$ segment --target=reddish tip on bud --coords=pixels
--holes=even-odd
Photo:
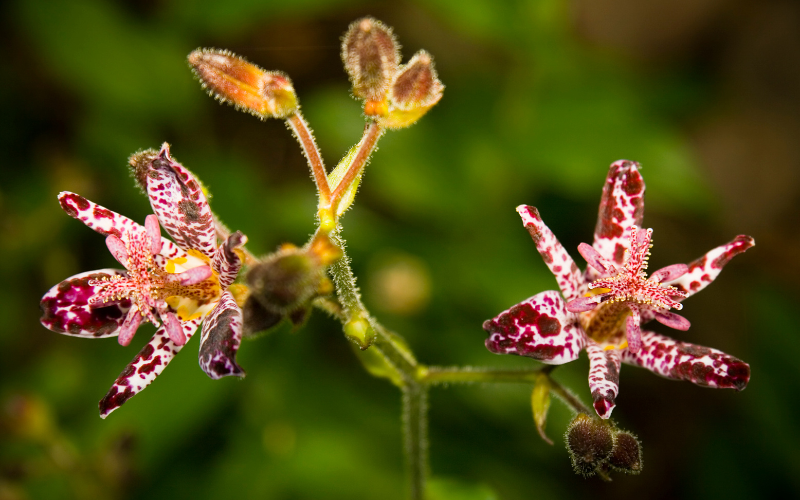
[[[400,61],[399,46],[390,28],[377,20],[367,17],[352,23],[343,38],[342,49],[342,58],[353,87],[353,93],[356,97],[379,102],[384,100]]]
[[[298,103],[291,81],[285,74],[278,72],[268,72],[227,51],[211,49],[199,49],[192,52],[188,57],[189,64],[203,86],[214,97],[223,102],[228,102],[261,118],[285,118],[296,111]]]
[[[402,128],[413,124],[441,99],[444,88],[436,73],[431,55],[425,51],[418,51],[407,64],[401,67],[393,80],[389,95],[390,108],[387,116],[381,119],[379,123],[386,128]]]

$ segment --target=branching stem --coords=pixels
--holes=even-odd
[[[326,206],[330,204],[331,193],[324,165],[316,143],[309,127],[298,110],[286,119],[287,124],[290,128],[299,142],[310,166],[318,191],[321,206]]]

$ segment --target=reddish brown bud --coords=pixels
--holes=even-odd
[[[614,444],[613,430],[609,422],[588,416],[580,413],[570,424],[566,433],[566,442],[573,466],[576,472],[585,476],[594,475],[596,471],[608,458],[612,451]]]
[[[390,88],[389,99],[390,105],[388,115],[379,121],[382,126],[388,128],[403,128],[412,124],[422,116],[441,99],[444,88],[436,73],[432,58],[426,51],[418,51],[406,65],[402,66],[396,75]]]
[[[608,461],[609,465],[615,470],[631,474],[637,474],[641,472],[642,466],[642,455],[641,446],[637,438],[627,431],[621,431],[616,433],[614,446]]]
[[[297,110],[297,98],[290,79],[283,73],[266,71],[229,52],[211,49],[197,49],[188,56],[189,64],[203,86],[214,97],[223,102],[228,102],[261,118],[285,118]]]
[[[353,94],[357,97],[373,101],[383,101],[387,93],[400,61],[399,46],[390,28],[377,20],[367,17],[352,23],[343,39],[342,48],[342,58],[353,87]]]

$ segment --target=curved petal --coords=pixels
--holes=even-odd
[[[560,289],[565,299],[569,301],[579,298],[586,292],[586,285],[576,264],[552,232],[543,222],[536,208],[531,206],[521,205],[516,208],[523,221],[544,261],[557,280]]]
[[[723,267],[735,256],[745,251],[755,245],[753,238],[745,235],[739,235],[729,243],[715,248],[707,253],[702,257],[689,264],[687,273],[676,280],[666,283],[686,293],[687,298],[708,286],[720,273]]]
[[[226,376],[244,376],[244,370],[235,362],[235,356],[241,342],[242,334],[242,312],[236,303],[231,293],[226,290],[215,307],[206,317],[203,324],[199,357],[199,364],[209,377],[216,379]]]
[[[677,341],[650,331],[642,331],[642,348],[636,355],[626,349],[622,351],[622,360],[626,363],[644,367],[664,377],[679,380],[686,380],[701,386],[716,388],[733,388],[742,391],[750,380],[750,366],[736,358],[714,349]]]
[[[84,272],[73,276],[52,287],[43,297],[40,303],[42,311],[41,324],[52,331],[69,335],[88,338],[99,338],[116,336],[131,306],[130,300],[124,300],[117,303],[102,307],[97,307],[89,304],[89,300],[93,297],[98,290],[98,286],[90,285],[89,281],[125,274],[123,270],[103,269],[101,270]]]
[[[615,399],[619,391],[619,375],[621,360],[618,349],[605,350],[593,341],[587,341],[586,350],[590,361],[589,384],[593,401],[593,405],[598,415],[604,419],[608,419],[615,405]]]
[[[490,335],[485,344],[488,350],[497,354],[515,354],[530,357],[551,364],[562,364],[577,359],[580,351],[586,344],[586,337],[577,324],[577,315],[567,312],[563,299],[557,291],[547,291],[538,294],[504,312],[492,319],[484,322],[483,327]]]
[[[163,324],[156,332],[151,340],[136,356],[116,380],[109,391],[99,403],[100,414],[101,418],[105,418],[129,399],[140,392],[151,383],[165,368],[183,346],[177,346],[170,339]],[[192,337],[200,322],[200,318],[182,323],[183,332],[188,340]]]
[[[199,251],[211,259],[214,255],[216,250],[216,231],[211,211],[201,185],[189,170],[173,160],[170,155],[169,145],[165,143],[159,153],[150,163],[146,177],[147,191],[153,209],[164,228],[180,247]]]
[[[241,257],[234,250],[247,243],[247,237],[243,235],[240,231],[236,231],[227,238],[218,249],[212,261],[211,265],[213,269],[219,276],[220,286],[224,289],[228,287],[235,280],[242,265]]]
[[[619,160],[610,166],[602,194],[599,208],[598,219],[595,230],[593,247],[606,259],[620,265],[624,262],[625,251],[629,248],[629,236],[631,225],[641,226],[644,212],[644,199],[645,185],[636,162],[625,160]],[[592,281],[599,276],[593,268],[587,268],[586,275],[588,280]]]

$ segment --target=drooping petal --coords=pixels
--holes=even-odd
[[[595,230],[593,247],[606,259],[620,265],[624,262],[625,251],[629,248],[629,232],[632,225],[641,226],[644,212],[644,199],[645,185],[643,179],[638,170],[638,163],[626,160],[619,160],[611,165],[606,179],[601,198],[597,223]],[[593,268],[587,268],[586,275],[588,280],[592,281],[599,276]]]
[[[109,414],[146,387],[162,372],[167,365],[182,348],[171,341],[163,324],[156,332],[152,339],[136,356],[115,381],[110,390],[99,403],[100,415],[104,419]],[[196,330],[201,320],[196,319],[190,321],[182,322],[182,328],[187,340],[191,338]]]
[[[552,232],[543,222],[536,208],[531,206],[521,205],[516,208],[523,221],[544,261],[557,280],[560,289],[564,297],[568,301],[578,298],[586,292],[586,285],[576,264]]]
[[[235,362],[235,356],[241,342],[242,334],[242,312],[236,303],[231,293],[226,290],[215,307],[205,318],[202,329],[199,363],[201,367],[211,378],[216,379],[226,376],[244,376],[244,370]]]
[[[735,256],[745,251],[755,245],[753,238],[745,235],[740,235],[730,242],[713,249],[700,258],[689,264],[687,273],[669,284],[686,293],[687,298],[708,286],[719,274],[724,266]]]
[[[669,311],[655,310],[652,313],[657,321],[671,328],[682,331],[687,331],[691,325],[689,320],[678,314]]]
[[[216,250],[216,231],[211,211],[201,186],[191,172],[171,158],[168,144],[164,143],[159,154],[151,161],[146,179],[148,195],[153,209],[164,228],[181,248],[198,250],[209,258],[213,257]]]
[[[536,295],[502,313],[493,319],[484,322],[483,327],[490,336],[485,342],[487,349],[495,354],[515,354],[530,357],[549,364],[562,364],[577,359],[580,351],[586,344],[586,338],[577,323],[577,315],[567,312],[563,299],[557,291],[546,291]]]
[[[40,303],[42,311],[41,324],[54,332],[86,338],[99,338],[115,336],[123,322],[132,303],[127,299],[102,307],[88,303],[101,288],[97,285],[90,285],[89,281],[124,275],[124,271],[109,269],[84,272],[68,278],[52,288],[44,295]]]
[[[247,243],[247,237],[238,230],[229,236],[218,249],[211,263],[213,270],[218,273],[220,285],[223,289],[228,287],[235,279],[242,265],[241,257],[234,251],[243,245]]]
[[[677,341],[650,331],[642,331],[643,347],[635,354],[626,349],[622,351],[622,360],[626,363],[644,367],[664,377],[679,380],[686,380],[701,386],[716,388],[732,388],[743,391],[750,378],[750,366],[736,358],[715,349]]]
[[[595,410],[600,418],[608,419],[615,405],[615,399],[619,391],[619,374],[621,361],[618,349],[605,350],[593,341],[589,340],[586,346],[590,364],[589,377],[589,384]]]

